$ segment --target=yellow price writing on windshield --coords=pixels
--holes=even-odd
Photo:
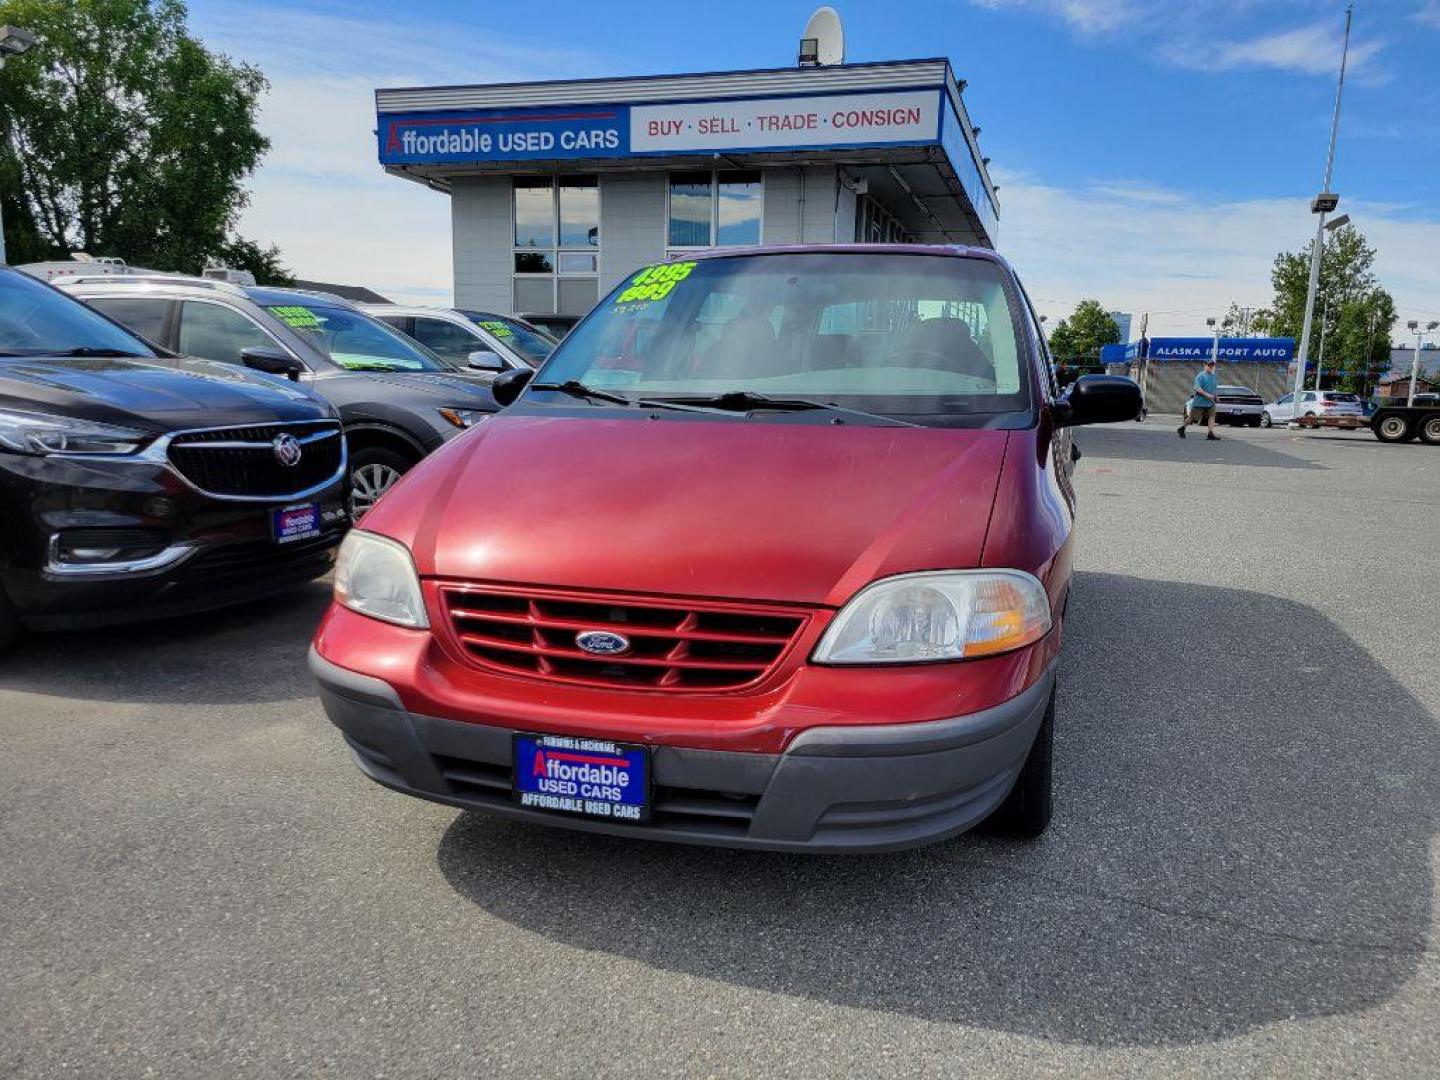
[[[616,305],[644,301],[662,300],[671,293],[678,284],[687,278],[696,265],[695,261],[653,265],[640,271],[615,301]]]

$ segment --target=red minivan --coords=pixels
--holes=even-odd
[[[1012,269],[992,251],[952,247],[840,245],[713,251],[639,269],[600,303],[535,374],[516,370],[495,383],[504,410],[417,465],[346,538],[337,564],[334,601],[316,635],[310,658],[327,712],[368,777],[406,794],[537,823],[657,839],[776,850],[878,851],[937,841],[987,820],[1009,835],[1037,836],[1050,820],[1054,687],[1073,558],[1072,425],[1134,419],[1141,401],[1130,379],[1089,375],[1058,396],[1037,320]]]

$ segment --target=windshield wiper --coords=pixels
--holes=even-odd
[[[558,392],[572,396],[632,407],[649,408],[659,408],[683,411],[712,413],[726,411],[688,403],[663,399],[633,398],[614,392],[586,385],[578,380],[569,379],[558,383],[531,383],[529,389]]]
[[[732,412],[777,411],[794,412],[816,410],[823,410],[868,421],[878,421],[891,426],[920,426],[896,418],[844,407],[833,403],[802,398],[776,398],[746,390],[737,390],[704,397],[689,396],[663,400],[672,404],[683,404],[711,410]]]
[[[70,349],[57,351],[50,355],[69,357],[113,357],[153,359],[142,354],[132,351],[108,347],[98,347],[81,346]]]

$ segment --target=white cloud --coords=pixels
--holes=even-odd
[[[1440,0],[1426,0],[1423,6],[1412,15],[1413,20],[1440,30]]]
[[[1222,41],[1211,50],[1173,49],[1168,54],[1173,63],[1202,70],[1225,71],[1240,69],[1267,68],[1309,75],[1332,76],[1339,71],[1344,35],[1328,20],[1297,28],[1240,40]],[[1352,41],[1346,66],[1350,73],[1363,73],[1383,47],[1381,41]]]
[[[285,264],[300,278],[368,286],[394,299],[449,304],[453,287],[449,197],[384,173],[377,162],[373,90],[378,86],[507,81],[566,77],[594,72],[599,61],[588,54],[540,47],[476,28],[428,22],[420,29],[375,20],[270,7],[217,5],[213,11],[197,4],[192,24],[208,45],[259,67],[272,82],[257,123],[273,146],[248,185],[253,199],[241,216],[240,233],[263,245],[279,244]]]
[[[1013,261],[1040,309],[1052,322],[1069,315],[1078,300],[1092,296],[1110,308],[1134,313],[1151,312],[1150,334],[1203,334],[1206,315],[1223,315],[1231,301],[1262,307],[1271,300],[1270,268],[1278,251],[1302,249],[1313,235],[1314,221],[1304,200],[1258,199],[1217,202],[1191,192],[1113,181],[1073,189],[1053,186],[1031,176],[1000,171],[1007,209],[1000,228],[1000,251]],[[1432,256],[1440,247],[1440,221],[1400,207],[1349,201],[1345,207],[1378,252],[1376,269],[1381,282],[1394,296],[1402,318],[1440,318],[1440,266]]]
[[[1088,35],[1105,33],[1116,30],[1140,18],[1148,5],[1131,0],[971,0],[977,6],[993,10],[1005,8],[1024,7],[1059,19],[1076,31]]]

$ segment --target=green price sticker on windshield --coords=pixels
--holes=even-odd
[[[278,306],[270,309],[275,316],[292,328],[316,330],[322,326],[322,320],[310,309],[303,306]]]
[[[496,321],[482,321],[478,322],[481,327],[497,337],[508,337],[513,336],[512,332],[509,327],[502,322]]]
[[[615,301],[616,305],[663,300],[682,282],[687,278],[696,266],[695,262],[659,264],[647,267],[640,271]]]

